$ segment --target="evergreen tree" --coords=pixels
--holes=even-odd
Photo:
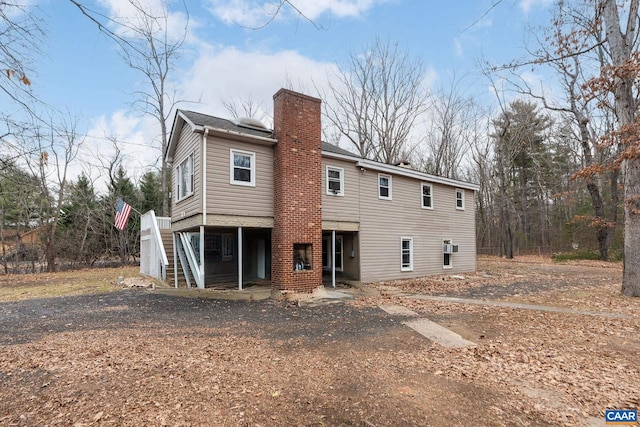
[[[158,172],[148,171],[142,177],[140,181],[139,188],[141,195],[140,213],[141,211],[143,213],[153,209],[156,215],[161,215],[163,199],[162,188],[162,181],[161,176]]]

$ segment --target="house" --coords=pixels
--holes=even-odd
[[[177,284],[181,273],[200,287],[232,282],[240,288],[257,280],[270,282],[274,292],[310,293],[327,281],[335,283],[336,277],[367,282],[474,271],[476,266],[475,223],[475,184],[425,174],[403,166],[394,166],[365,159],[321,140],[321,100],[282,88],[274,96],[274,130],[267,129],[260,122],[250,119],[232,121],[180,109],[175,117],[166,156],[173,169],[171,232],[173,237],[176,270],[170,280]]]

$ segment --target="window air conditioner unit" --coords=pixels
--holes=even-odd
[[[443,247],[443,253],[447,254],[458,253],[459,249],[459,247],[458,245],[448,244],[444,244]]]

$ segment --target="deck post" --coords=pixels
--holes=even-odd
[[[202,278],[203,289],[206,287],[205,278],[205,259],[204,261],[205,253],[205,227],[200,225],[199,242],[199,255],[200,261],[199,265],[200,275]]]
[[[336,284],[336,273],[335,262],[336,250],[335,252],[336,246],[336,231],[332,229],[332,282],[332,286],[335,290]]]
[[[172,231],[173,247],[173,251],[174,273],[174,287],[178,289],[178,263],[177,246],[176,233]]]
[[[243,267],[242,269],[243,263],[243,232],[242,227],[238,227],[238,289],[241,290],[243,289]]]

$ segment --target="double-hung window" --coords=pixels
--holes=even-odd
[[[181,163],[179,165],[177,171],[177,200],[179,201],[193,194],[193,183],[194,179],[193,164],[193,154],[191,154]]]
[[[433,209],[433,188],[431,184],[421,183],[421,188],[422,208],[429,209]]]
[[[401,237],[401,271],[413,271],[413,238],[407,237]]]
[[[230,152],[230,183],[236,185],[255,186],[255,153],[231,149]]]
[[[465,209],[464,204],[464,190],[460,189],[456,189],[455,191],[456,197],[456,209],[460,210],[464,210]]]
[[[379,187],[379,199],[383,199],[390,200],[392,199],[392,178],[390,175],[380,174],[378,175]]]
[[[326,191],[328,195],[344,196],[344,170],[341,168],[327,166],[326,171]]]

